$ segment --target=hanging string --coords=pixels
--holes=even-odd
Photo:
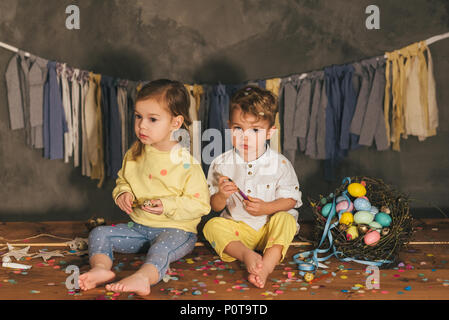
[[[449,38],[449,32],[433,36],[424,41],[427,43],[425,44],[429,45],[444,39]],[[3,48],[11,51],[16,53],[20,50],[18,48],[8,44],[0,41],[0,47],[4,47]],[[306,77],[308,73],[302,73],[300,78]],[[23,54],[27,57],[31,56],[29,52],[26,52]],[[290,77],[295,75],[293,74],[290,75],[285,77]]]

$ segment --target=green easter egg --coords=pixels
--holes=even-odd
[[[374,230],[379,231],[382,229],[382,225],[379,223],[375,221],[374,221],[370,223],[369,226],[370,228]]]
[[[358,211],[354,216],[354,222],[357,224],[370,224],[374,219],[374,217],[372,213],[368,211]]]
[[[332,207],[332,203],[329,203],[327,204],[322,208],[321,213],[324,217],[327,217],[328,216],[330,212]]]
[[[379,223],[383,227],[389,227],[391,224],[392,220],[391,216],[383,212],[378,212],[375,217],[375,221]]]

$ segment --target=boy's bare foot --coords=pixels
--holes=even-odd
[[[106,285],[106,289],[110,291],[119,292],[134,292],[141,296],[145,296],[149,295],[151,291],[150,288],[150,283],[149,279],[142,275],[137,273],[123,279],[117,282],[110,284]]]
[[[243,262],[245,263],[247,270],[250,274],[255,274],[259,273],[262,269],[263,265],[263,259],[261,255],[251,250],[248,250],[244,253],[243,258]]]
[[[254,285],[259,288],[263,288],[264,287],[269,274],[273,271],[270,267],[269,269],[266,265],[263,265],[263,266],[259,272],[257,273],[250,274],[248,277],[248,281]]]
[[[109,270],[99,267],[95,267],[87,272],[79,276],[79,281],[78,279],[79,287],[84,291],[92,289],[115,278],[115,274],[113,271]]]

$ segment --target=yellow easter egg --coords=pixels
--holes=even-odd
[[[358,183],[351,183],[347,188],[350,195],[354,197],[363,197],[366,193],[366,189],[362,184]]]
[[[356,226],[351,226],[347,229],[346,234],[347,241],[348,240],[353,240],[359,236],[358,231]]]
[[[341,224],[349,225],[353,223],[354,222],[354,218],[352,213],[350,212],[344,212],[341,216],[339,222]]]

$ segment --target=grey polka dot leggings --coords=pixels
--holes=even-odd
[[[113,226],[103,226],[97,227],[90,232],[89,237],[89,259],[96,254],[105,254],[112,260],[114,260],[113,252],[126,253],[148,252],[144,263],[154,265],[157,269],[159,273],[159,282],[165,274],[170,263],[180,259],[192,251],[197,240],[197,235],[194,233],[172,228],[152,228],[135,223],[132,225],[124,224],[120,224]]]

